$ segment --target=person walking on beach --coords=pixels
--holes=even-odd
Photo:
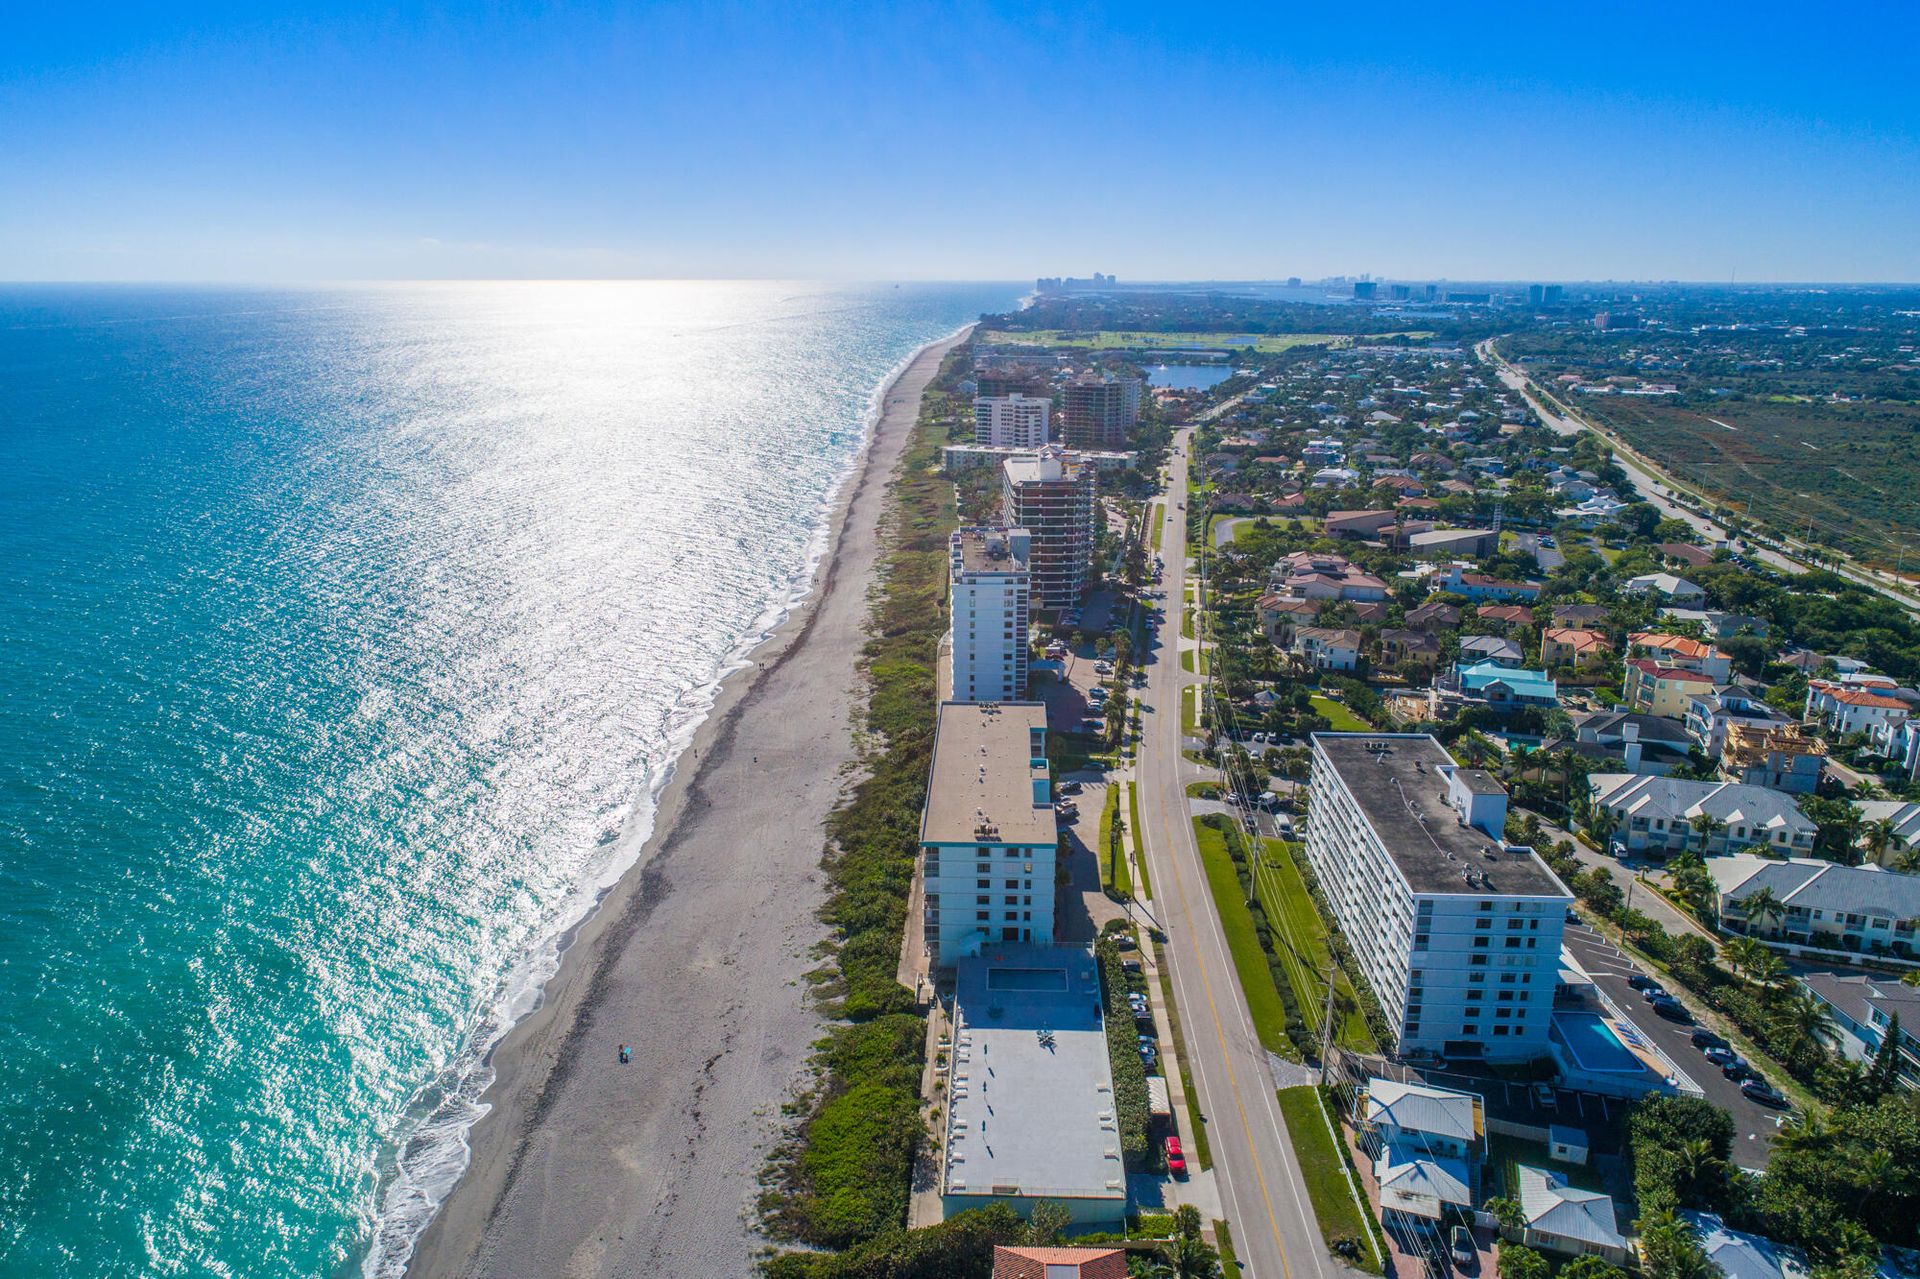
[[[618,1055],[618,1059],[621,1064],[630,1064],[631,1050],[629,1045],[623,1043],[619,1046]]]

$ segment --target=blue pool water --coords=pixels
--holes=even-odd
[[[1563,1042],[1583,1070],[1596,1073],[1631,1073],[1644,1068],[1638,1058],[1625,1047],[1605,1020],[1596,1014],[1580,1012],[1563,1012],[1554,1015],[1553,1023]]]

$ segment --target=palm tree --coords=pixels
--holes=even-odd
[[[1831,1141],[1831,1134],[1818,1114],[1810,1112],[1797,1113],[1783,1125],[1775,1136],[1773,1145],[1776,1152],[1781,1151],[1815,1152],[1824,1149]]]
[[[1748,975],[1762,957],[1772,954],[1761,943],[1752,937],[1735,936],[1724,944],[1723,953],[1729,965],[1736,974]]]
[[[1690,820],[1690,824],[1699,841],[1699,852],[1704,858],[1708,844],[1713,836],[1724,832],[1727,828],[1726,823],[1712,814],[1702,811],[1694,815]]]
[[[1881,818],[1867,824],[1863,831],[1865,845],[1876,863],[1881,863],[1896,836],[1896,826],[1891,818]]]
[[[1834,1024],[1833,1019],[1825,1003],[1812,995],[1803,992],[1787,1000],[1776,1015],[1777,1025],[1800,1039],[1819,1042],[1831,1031]]]
[[[1745,918],[1745,926],[1749,932],[1756,922],[1770,920],[1777,924],[1784,916],[1786,907],[1770,887],[1761,887],[1737,900]]]
[[[1619,820],[1613,812],[1603,807],[1594,807],[1587,824],[1588,833],[1603,851],[1607,850],[1611,835],[1618,828]]]
[[[1772,991],[1778,989],[1788,976],[1789,971],[1785,963],[1770,950],[1766,950],[1753,961],[1748,973],[1749,979],[1766,991]]]

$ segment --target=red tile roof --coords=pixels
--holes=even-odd
[[[995,1245],[992,1279],[1046,1279],[1049,1266],[1075,1266],[1078,1279],[1127,1279],[1128,1271],[1125,1251],[1120,1249],[1056,1247],[1012,1247]]]
[[[1643,658],[1629,661],[1626,665],[1636,668],[1644,674],[1657,679],[1682,682],[1712,684],[1712,678],[1705,673],[1664,666],[1651,659]]]

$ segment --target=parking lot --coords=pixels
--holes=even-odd
[[[1698,1085],[1707,1100],[1731,1113],[1735,1126],[1733,1162],[1742,1168],[1764,1169],[1775,1132],[1790,1112],[1766,1107],[1744,1096],[1738,1083],[1727,1079],[1690,1041],[1697,1024],[1679,1023],[1654,1015],[1641,993],[1630,986],[1630,978],[1643,970],[1588,926],[1568,924],[1563,941],[1579,963],[1613,1002],[1626,1012],[1640,1032],[1670,1058]],[[1684,991],[1671,990],[1684,1003],[1688,1001]]]

